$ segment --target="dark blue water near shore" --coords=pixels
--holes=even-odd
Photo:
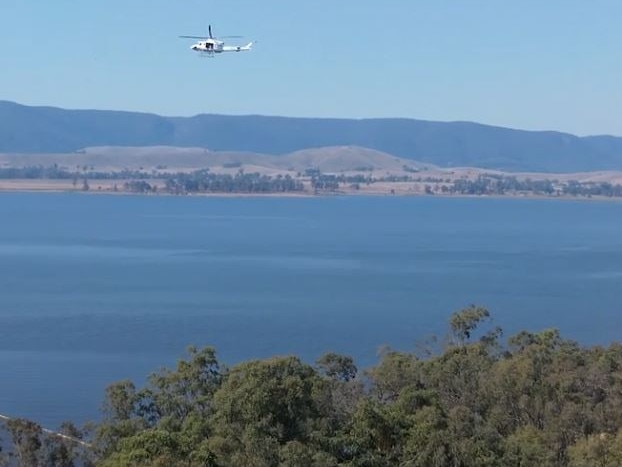
[[[163,365],[172,365],[188,344],[215,346],[224,362],[294,352],[311,362],[328,349],[353,355],[362,366],[374,364],[377,348],[385,343],[402,350],[412,349],[415,342],[433,333],[443,333],[450,313],[471,303],[486,305],[507,334],[525,328],[559,327],[565,335],[587,344],[622,340],[622,203],[500,199],[362,198],[221,198],[94,196],[62,194],[0,194],[0,413],[29,417],[53,427],[66,418],[80,422],[97,417],[106,383],[125,378],[137,380]]]

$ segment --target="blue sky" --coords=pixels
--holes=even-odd
[[[622,134],[622,1],[616,0],[237,0],[4,0],[0,1],[0,98],[27,104],[65,107],[134,110],[170,115],[191,115],[199,113],[254,114],[324,117],[403,117],[444,121],[465,120],[526,129],[550,129],[582,134]],[[176,38],[181,34],[202,34],[211,22],[217,35],[239,34],[260,41],[252,53],[200,59],[189,48],[191,41]]]

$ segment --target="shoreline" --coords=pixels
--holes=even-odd
[[[410,197],[414,198],[447,199],[507,199],[576,201],[595,202],[622,202],[622,197],[594,196],[572,196],[566,195],[548,196],[536,194],[486,194],[480,195],[458,194],[445,194],[441,193],[429,194],[411,191],[398,191],[394,193],[360,190],[333,192],[321,192],[317,193],[303,192],[239,193],[216,192],[176,194],[163,192],[153,193],[143,193],[119,190],[120,191],[104,190],[88,190],[42,187],[8,187],[0,185],[0,195],[16,193],[41,194],[69,194],[89,196],[134,196],[147,197],[234,198],[302,198],[306,199],[315,198],[346,197],[397,198],[405,198]]]

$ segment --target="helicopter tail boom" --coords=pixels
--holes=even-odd
[[[252,48],[254,43],[250,41],[250,43],[244,46],[227,46],[223,47],[222,51],[225,52],[233,52],[250,51]]]

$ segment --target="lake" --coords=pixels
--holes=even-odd
[[[444,334],[450,313],[473,303],[486,306],[508,335],[522,329],[560,328],[564,336],[590,344],[622,340],[622,203],[554,200],[385,197],[257,198],[101,196],[96,195],[0,193],[0,413],[30,418],[53,428],[66,418],[80,423],[98,418],[105,385],[128,377],[140,383],[148,373],[175,363],[189,344],[216,346],[220,360],[230,365],[244,359],[294,353],[311,362],[328,350],[353,355],[360,367],[375,364],[378,349],[385,345],[401,350],[414,350],[415,343],[432,334]]]

